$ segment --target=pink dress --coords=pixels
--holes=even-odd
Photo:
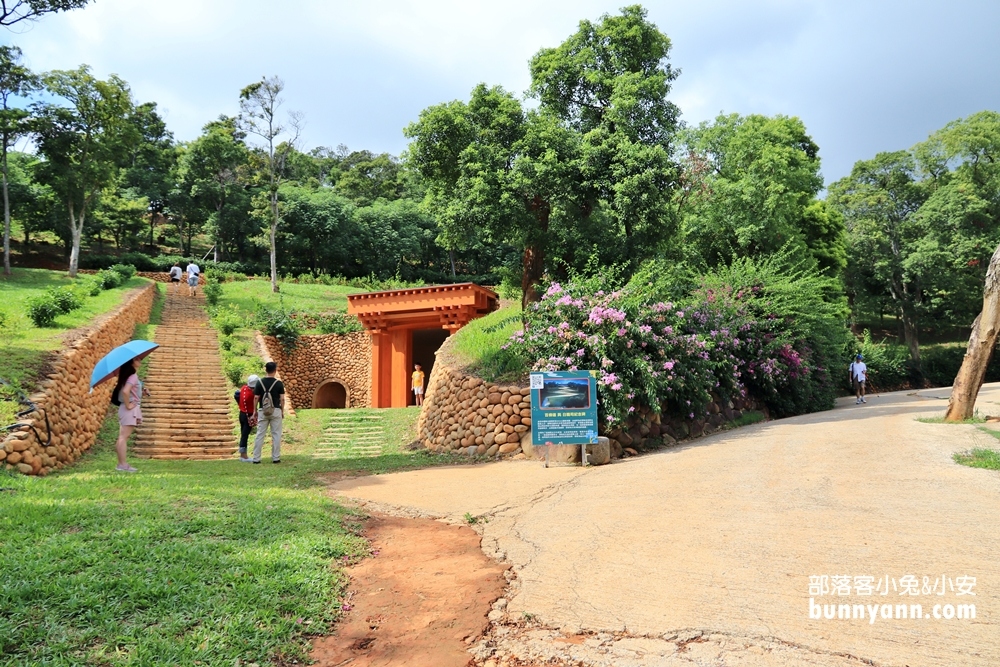
[[[126,403],[124,399],[118,409],[120,425],[127,426],[137,426],[142,419],[142,414],[140,406],[142,391],[142,384],[137,375],[133,374],[127,380],[121,391],[123,394],[127,391],[131,392],[131,401],[134,406],[131,410],[126,407]]]

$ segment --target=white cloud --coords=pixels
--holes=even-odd
[[[287,108],[306,112],[306,142],[399,151],[406,145],[401,130],[427,105],[465,96],[481,80],[520,93],[529,85],[528,59],[542,47],[556,45],[574,31],[579,20],[616,12],[626,2],[605,0],[508,0],[502,3],[471,0],[371,0],[367,1],[293,0],[283,3],[246,0],[96,0],[84,9],[48,17],[7,40],[22,46],[31,67],[42,70],[90,64],[100,77],[115,72],[131,83],[138,101],[156,100],[178,139],[194,138],[203,124],[222,113],[236,113],[239,88],[264,75],[278,74],[286,80]],[[673,64],[683,70],[672,94],[689,123],[712,118],[720,111],[799,114],[820,143],[828,175],[841,176],[854,160],[872,156],[876,150],[907,147],[949,120],[983,108],[1000,106],[1000,96],[991,69],[1000,49],[990,30],[997,24],[997,8],[975,0],[955,0],[945,14],[936,3],[797,0],[705,0],[697,3],[657,0],[646,3],[651,19],[674,40]]]

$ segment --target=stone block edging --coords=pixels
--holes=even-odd
[[[278,365],[278,375],[285,384],[287,396],[300,410],[313,407],[313,400],[319,387],[330,381],[337,381],[344,385],[350,400],[349,408],[370,407],[371,375],[371,335],[366,331],[346,334],[304,335],[299,337],[297,346],[288,354],[275,338],[257,333],[257,341],[267,361],[274,360]]]
[[[456,452],[474,456],[519,456],[536,459],[545,458],[545,448],[531,446],[530,389],[524,384],[504,384],[491,383],[448,365],[446,352],[454,338],[448,338],[439,350],[429,380],[417,427],[417,437],[423,446],[434,452]],[[710,434],[749,410],[758,409],[760,404],[751,399],[736,399],[726,402],[716,397],[704,418],[691,419],[656,413],[646,408],[639,408],[624,425],[601,435],[607,436],[611,460],[647,448],[675,444],[681,440]],[[580,446],[553,446],[553,460],[560,462],[580,461]]]
[[[118,308],[98,318],[81,337],[56,354],[52,362],[52,370],[40,384],[40,389],[29,397],[34,403],[45,410],[51,430],[51,441],[45,418],[40,411],[33,412],[22,421],[32,421],[35,433],[26,426],[6,436],[0,443],[0,464],[24,474],[43,475],[70,464],[92,447],[106,415],[114,385],[110,380],[89,393],[90,375],[98,360],[114,348],[131,340],[136,324],[148,322],[157,288],[153,282],[132,291]]]

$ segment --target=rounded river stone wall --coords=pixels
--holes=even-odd
[[[449,337],[439,351],[428,384],[417,427],[418,439],[424,447],[435,452],[457,452],[469,455],[544,458],[544,448],[533,447],[531,443],[530,389],[524,384],[505,384],[491,383],[448,365],[443,357],[453,339]],[[725,401],[715,396],[704,417],[693,419],[655,412],[647,407],[638,407],[623,426],[606,431],[602,428],[600,434],[609,438],[611,458],[619,458],[625,454],[633,455],[645,449],[674,445],[678,441],[710,434],[749,411],[761,407],[751,398],[737,398]],[[557,461],[579,461],[580,446],[554,447],[553,456]]]
[[[48,428],[42,411],[31,412],[23,421],[32,423],[34,431],[26,425],[6,436],[0,443],[0,465],[29,475],[45,475],[73,462],[92,446],[107,414],[114,385],[110,380],[99,386],[91,393],[89,387],[90,375],[97,362],[114,348],[132,339],[136,324],[148,322],[156,291],[156,285],[151,283],[130,292],[121,306],[100,318],[69,346],[57,353],[51,363],[51,371],[40,385],[40,391],[28,397],[48,415]]]
[[[368,332],[355,332],[350,334],[304,335],[299,337],[297,346],[290,352],[286,352],[275,338],[268,336],[260,336],[267,356],[278,364],[278,374],[295,409],[307,409],[312,407],[317,390],[327,382],[337,382],[345,386],[348,402],[345,408],[370,407],[371,363],[371,340]]]

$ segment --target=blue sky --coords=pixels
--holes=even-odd
[[[177,139],[193,139],[209,119],[236,112],[239,89],[262,76],[277,74],[286,81],[286,108],[305,113],[304,145],[346,146],[398,153],[407,145],[401,130],[428,105],[466,97],[476,83],[499,84],[520,94],[529,84],[527,62],[539,48],[556,45],[573,32],[579,20],[616,12],[625,3],[594,0],[375,0],[342,2],[329,0],[94,0],[90,6],[0,35],[1,40],[21,46],[31,67],[40,71],[90,64],[98,76],[116,73],[131,83],[137,102],[156,101]],[[950,121],[984,109],[999,109],[1000,3],[990,0],[937,2],[768,0],[646,1],[650,19],[673,40],[672,64],[683,71],[671,95],[687,122],[696,123],[726,112],[796,115],[801,118],[820,147],[827,183],[848,173],[853,163],[881,151],[907,148]]]

